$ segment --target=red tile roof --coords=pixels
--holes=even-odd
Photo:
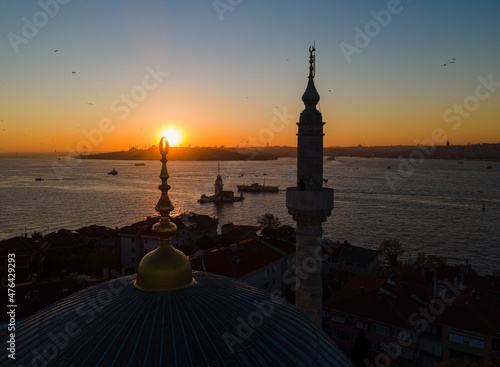
[[[202,271],[231,277],[237,279],[275,262],[284,257],[277,252],[267,247],[253,239],[248,239],[237,244],[235,244],[227,248],[223,248],[206,253],[204,256],[190,258],[193,270]]]
[[[268,238],[264,240],[262,240],[262,241],[269,244],[274,247],[283,252],[289,255],[295,253],[296,251],[296,244],[285,240],[274,238]]]
[[[489,293],[468,288],[461,292],[453,303],[451,307],[447,307],[446,311],[437,317],[436,321],[448,325],[450,327],[498,337],[500,333],[500,296]],[[451,292],[446,297],[452,297]]]
[[[419,309],[422,305],[411,298],[415,291],[415,286],[410,286],[404,283],[400,289],[387,285],[385,279],[372,276],[358,274],[352,279],[341,289],[335,293],[323,304],[323,308],[338,311],[365,319],[408,329],[413,329],[409,322],[410,316]],[[394,297],[379,292],[379,288],[390,289]],[[398,290],[400,294],[396,295]],[[421,293],[424,289],[420,289]]]
[[[470,287],[460,290],[457,282],[445,282],[440,284],[453,285],[453,290],[448,290],[445,299],[453,299],[452,305],[444,304],[441,297],[431,301],[432,287],[401,282],[396,279],[394,283],[381,278],[364,275],[357,275],[341,289],[324,302],[323,308],[337,311],[366,319],[409,329],[413,329],[409,322],[412,314],[416,312],[420,315],[421,308],[427,309],[429,314],[436,317],[434,322],[444,324],[454,328],[497,337],[500,333],[500,295],[497,291],[479,290]],[[492,287],[491,279],[470,274],[465,279],[469,276],[472,283]],[[447,275],[455,274],[451,268]],[[380,289],[384,290],[385,295],[381,294]],[[420,300],[428,305],[421,304]],[[440,314],[436,311],[441,309]],[[364,287],[363,292],[360,287]]]

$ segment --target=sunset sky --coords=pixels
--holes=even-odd
[[[223,0],[219,1],[41,0],[41,1],[0,1],[0,152],[49,151],[112,151],[157,144],[162,130],[172,128],[182,135],[178,143],[185,146],[296,145],[297,120],[303,108],[301,97],[307,85],[309,46],[316,41],[316,86],[321,97],[320,107],[325,123],[325,146],[390,145],[432,142],[435,130],[441,129],[452,144],[500,143],[500,1],[496,0],[314,1]]]

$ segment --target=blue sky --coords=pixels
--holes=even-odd
[[[244,144],[268,129],[277,110],[296,116],[280,130],[267,137],[272,145],[294,145],[298,115],[303,107],[300,98],[307,84],[309,46],[316,41],[316,85],[321,97],[320,105],[325,123],[325,145],[358,145],[413,144],[415,140],[428,139],[435,128],[443,128],[451,141],[457,144],[500,141],[499,107],[500,91],[495,90],[464,116],[458,129],[442,118],[446,111],[475,93],[479,76],[500,82],[500,1],[486,1],[277,1],[116,1],[42,0],[38,1],[4,1],[0,3],[0,131],[0,150],[5,151],[46,151],[75,149],[85,137],[84,133],[99,129],[99,122],[106,118],[113,122],[113,132],[105,132],[91,150],[105,151],[157,143],[157,131],[172,124],[183,130],[185,144],[203,146]],[[158,67],[168,75],[123,118],[110,106],[141,83],[149,67]],[[340,46],[345,43],[355,47],[356,28],[369,33],[371,24],[373,35],[366,46],[347,57]],[[23,35],[24,21],[42,24],[30,39]],[[374,26],[374,13],[392,15],[385,25]],[[22,37],[28,42],[13,47],[12,34]]]

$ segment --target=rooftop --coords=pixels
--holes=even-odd
[[[255,239],[248,239],[236,244],[234,244],[229,247],[211,251],[206,253],[200,257],[190,257],[193,270],[205,271],[226,276],[237,279],[275,262],[283,257],[281,254],[267,247]]]
[[[410,296],[414,294],[421,297],[425,297],[425,293],[423,287],[405,284],[396,285],[396,286],[389,285],[385,279],[372,276],[358,274],[348,281],[343,288],[336,292],[327,300],[323,303],[323,308],[334,310],[347,314],[354,315],[364,319],[401,327],[412,330],[413,326],[409,324],[410,316],[422,306]],[[386,292],[380,292],[381,288],[386,290]]]
[[[41,249],[41,248],[45,242],[34,239],[27,237],[19,236],[8,239],[0,241],[0,253],[5,253],[5,254],[9,253],[14,252],[19,255],[23,253],[23,252],[28,253]]]
[[[356,263],[369,265],[372,261],[378,257],[378,251],[357,246],[349,245],[342,245],[340,250],[339,257],[343,258],[345,262],[346,261],[354,262]]]

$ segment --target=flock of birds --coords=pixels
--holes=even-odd
[[[447,63],[442,64],[441,67],[444,67],[449,64],[454,64],[456,60],[456,58],[451,58],[451,60]]]

